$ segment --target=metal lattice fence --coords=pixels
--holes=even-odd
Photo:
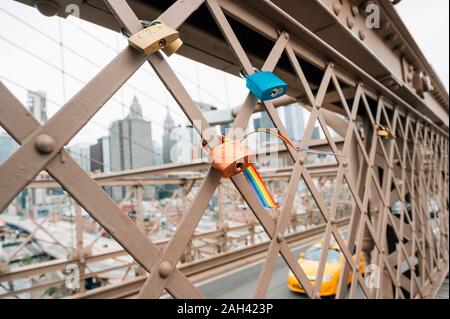
[[[307,294],[313,298],[320,298],[320,290],[330,241],[335,239],[344,256],[337,298],[354,297],[358,286],[367,298],[426,298],[448,268],[448,135],[417,112],[410,106],[366,75],[353,79],[342,72],[349,64],[345,57],[339,61],[318,61],[317,66],[323,71],[320,85],[313,88],[299,61],[302,56],[301,43],[288,32],[269,26],[278,36],[269,55],[260,70],[273,72],[282,54],[286,54],[305,96],[303,104],[312,111],[300,146],[307,148],[311,142],[314,125],[318,122],[332,151],[345,157],[336,157],[338,168],[330,205],[326,205],[305,164],[305,154],[299,153],[289,145],[285,145],[294,164],[279,218],[275,222],[261,205],[242,174],[232,176],[231,180],[271,240],[254,295],[258,299],[266,295],[277,256],[281,255]],[[19,192],[27,186],[41,170],[45,170],[103,227],[108,231],[149,274],[139,293],[140,298],[158,298],[165,289],[176,298],[202,298],[202,294],[176,266],[222,178],[219,172],[210,168],[190,206],[186,209],[178,228],[162,250],[152,243],[63,148],[146,60],[152,67],[202,138],[210,126],[160,52],[145,56],[128,46],[47,122],[41,125],[31,117],[25,107],[1,83],[0,88],[0,124],[21,146],[0,168],[0,210],[6,208]],[[288,246],[285,237],[298,185],[302,179],[326,223],[321,254],[315,284],[311,283]],[[254,68],[228,21],[218,0],[178,0],[158,18],[171,28],[176,29],[205,2],[245,74],[253,74]],[[250,93],[240,108],[232,127],[244,129],[257,106],[264,109],[280,133],[287,134],[273,103],[260,101]],[[107,4],[123,27],[133,34],[142,29],[141,23],[124,0],[106,0]],[[351,192],[352,208],[348,237],[344,238],[336,223],[340,187],[345,184]],[[360,270],[359,257],[363,253],[368,254],[381,273],[381,287],[373,288]],[[326,95],[332,91],[337,95],[337,102],[345,112],[343,119],[327,109]],[[331,128],[345,139],[342,148],[336,145]],[[430,201],[436,202],[439,213],[430,219]],[[379,136],[380,125],[393,134],[393,139]],[[405,260],[409,270],[409,277],[400,266]],[[400,209],[393,214],[393,205],[400,202]],[[349,293],[346,284],[350,275],[352,279]]]

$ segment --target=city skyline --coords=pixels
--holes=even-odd
[[[2,33],[3,41],[0,57],[2,72],[1,80],[25,105],[27,101],[27,90],[37,91],[41,90],[47,92],[48,112],[49,118],[104,66],[114,57],[116,53],[127,45],[126,39],[118,33],[72,17],[65,19],[55,17],[49,18],[42,15],[33,8],[10,0],[0,5],[0,25],[2,30],[10,30],[13,24],[16,36],[12,38],[8,32]],[[128,112],[126,108],[135,94],[146,107],[142,109],[144,118],[153,122],[153,138],[157,140],[163,135],[163,124],[167,105],[171,110],[176,125],[186,123],[187,120],[175,101],[160,82],[153,70],[146,63],[127,83],[124,88],[120,89],[105,106],[74,138],[68,146],[81,142],[96,143],[97,139],[107,134],[110,123],[121,118]],[[180,80],[195,100],[213,104],[220,110],[241,105],[248,91],[243,79],[214,69],[178,55],[174,55],[166,60],[175,70]],[[437,49],[430,43],[429,30],[439,27],[448,35],[448,28],[442,28],[443,24],[448,23],[440,16],[436,17],[436,6],[440,2],[430,1],[430,7],[415,10],[421,4],[412,2],[409,6],[400,2],[396,7],[410,29],[427,55],[432,57],[432,63],[437,72],[441,74],[444,84],[448,89],[448,56],[442,59],[442,55],[448,55],[448,41],[440,41],[439,45],[444,49]],[[25,24],[20,22],[17,17],[25,21],[34,21],[32,30]],[[433,19],[417,19],[418,12],[427,17],[433,15]],[[21,47],[34,53],[36,57],[29,56]],[[8,44],[15,39],[19,39],[16,46]],[[9,59],[12,55],[18,59]],[[26,38],[28,42],[19,41]],[[46,38],[41,33],[48,34]]]

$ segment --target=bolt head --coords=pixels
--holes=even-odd
[[[354,26],[354,20],[352,18],[348,17],[347,20],[347,25],[349,29],[352,29]]]
[[[162,278],[166,278],[171,274],[173,270],[172,266],[169,261],[165,261],[161,263],[159,267],[159,274]]]
[[[60,6],[57,2],[50,0],[37,0],[35,1],[34,2],[34,7],[43,15],[49,17],[55,16],[58,12],[60,8]]]
[[[360,40],[364,41],[366,37],[366,35],[364,31],[360,30],[359,32],[359,36]]]
[[[45,154],[49,154],[53,152],[56,147],[56,142],[53,137],[47,134],[42,134],[38,136],[37,137],[35,143],[35,147],[40,153]]]
[[[339,3],[335,3],[333,6],[333,10],[336,16],[339,16],[341,12],[341,5]]]
[[[283,236],[279,231],[276,236],[276,239],[278,243],[281,243],[283,240]]]

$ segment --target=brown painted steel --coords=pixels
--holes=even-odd
[[[271,1],[262,0],[262,6],[283,22],[283,30],[231,1],[209,0],[178,1],[160,16],[160,20],[173,29],[178,29],[190,15],[205,3],[241,68],[247,75],[254,72],[252,62],[229,23],[226,14],[245,20],[245,24],[275,42],[261,70],[274,71],[284,51],[303,93],[301,97],[284,97],[285,101],[299,101],[311,112],[300,147],[311,147],[313,130],[317,122],[325,135],[327,147],[336,154],[334,189],[329,206],[313,179],[313,168],[305,164],[306,155],[285,144],[286,152],[294,163],[279,217],[275,221],[262,206],[242,173],[229,178],[271,240],[267,244],[267,256],[253,296],[261,299],[266,296],[277,255],[281,255],[309,297],[320,298],[320,290],[331,239],[335,240],[344,256],[337,294],[338,298],[354,298],[359,287],[366,298],[426,298],[434,295],[449,269],[448,237],[449,173],[448,168],[449,142],[447,133],[393,92],[315,35]],[[195,230],[222,178],[221,174],[208,163],[191,164],[184,167],[192,169],[196,164],[209,169],[206,175],[194,177],[186,187],[190,191],[196,179],[203,179],[195,198],[187,208],[173,236],[162,248],[151,242],[143,232],[142,182],[137,181],[133,184],[137,203],[137,225],[132,222],[91,177],[79,167],[63,148],[143,63],[147,60],[204,141],[205,147],[213,148],[220,141],[160,51],[147,56],[127,47],[45,124],[40,125],[0,82],[0,124],[22,146],[0,166],[0,210],[4,209],[42,170],[46,170],[77,202],[77,262],[81,267],[80,283],[85,283],[87,262],[93,259],[87,255],[83,242],[81,212],[81,206],[149,273],[145,281],[141,279],[129,282],[129,288],[135,292],[138,285],[140,298],[158,298],[164,289],[177,298],[202,298],[202,294],[177,266],[186,249],[191,248]],[[286,234],[300,180],[304,182],[325,223],[316,283],[312,285],[287,244]],[[237,110],[233,129],[244,129],[255,110],[267,112],[275,127],[282,135],[288,135],[275,107],[280,103],[260,102],[250,92]],[[106,0],[107,4],[119,22],[133,34],[143,29],[138,19],[125,0]],[[337,212],[342,184],[347,184],[352,202],[349,232],[345,240],[338,227]],[[380,288],[373,289],[358,264],[361,254],[380,271]],[[113,173],[96,179],[114,183],[113,179],[167,171],[164,167],[134,172]],[[312,85],[299,60],[309,61],[323,72],[318,86]],[[317,50],[325,54],[331,61],[304,49],[300,38],[314,44]],[[389,139],[378,136],[377,130],[381,123],[394,134]],[[34,221],[36,228],[24,242],[23,247],[38,229],[42,229],[57,243],[56,238]],[[343,137],[343,147],[339,146],[330,128]],[[430,216],[430,203],[436,203],[440,212]],[[392,208],[395,202],[400,202],[399,216],[395,215]],[[18,275],[1,274],[0,278],[17,278]],[[346,285],[350,274],[352,279],[349,292]],[[127,274],[133,262],[116,267],[127,267]],[[47,269],[54,269],[58,265],[50,263]],[[334,112],[345,115],[347,120],[340,118]],[[112,291],[106,296],[120,296]],[[409,276],[402,270],[406,266],[409,271]],[[17,249],[8,259],[15,257]]]

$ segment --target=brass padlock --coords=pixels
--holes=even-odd
[[[174,42],[179,39],[179,32],[169,27],[162,23],[156,23],[136,33],[129,37],[129,45],[136,49],[142,53],[148,55],[165,48]]]
[[[395,138],[394,133],[393,135],[392,131],[380,124],[377,124],[377,136],[385,138]]]
[[[170,56],[178,51],[178,50],[183,44],[182,40],[179,37],[178,39],[169,44],[165,46],[162,50],[167,56]]]
[[[238,174],[242,172],[250,166],[252,157],[249,151],[243,144],[238,141],[234,140],[226,140],[225,142],[213,148],[210,152],[210,156],[212,160],[212,167],[219,171],[223,177],[230,177]]]

